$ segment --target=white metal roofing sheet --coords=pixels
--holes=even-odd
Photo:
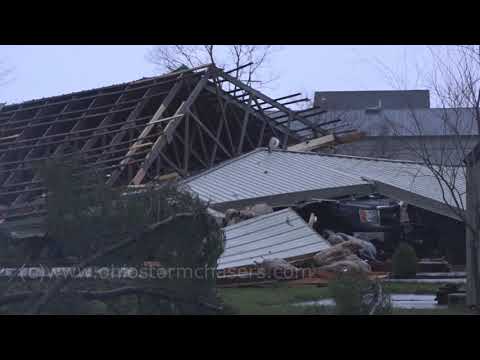
[[[275,150],[271,151],[261,148],[232,160],[226,162],[212,169],[186,180],[185,183],[204,200],[213,203],[218,203],[304,191],[367,184],[370,180],[383,183],[440,202],[455,206],[454,198],[445,185],[441,185],[427,166],[412,162],[381,159],[362,158],[342,155],[333,155]],[[451,179],[455,171],[455,187],[458,192],[457,200],[464,203],[466,187],[464,168],[460,167],[442,169],[446,177]]]
[[[452,192],[448,190],[446,184],[441,185],[430,169],[426,166],[419,164],[410,162],[394,161],[374,159],[366,159],[344,156],[330,156],[326,155],[322,157],[322,164],[332,169],[341,170],[353,176],[357,176],[365,179],[369,179],[402,189],[433,200],[455,206],[455,201],[452,195]],[[444,167],[440,170],[449,181],[454,178],[456,183],[455,187],[458,192],[457,200],[462,201],[464,205],[466,188],[464,167]]]
[[[227,268],[239,267],[253,265],[255,261],[260,262],[264,259],[281,258],[288,258],[305,255],[317,252],[330,247],[330,244],[306,224],[304,220],[292,209],[288,208],[283,210],[250,219],[237,224],[231,225],[224,228],[226,239],[225,250],[219,259],[217,268],[220,270]]]
[[[360,179],[322,165],[318,156],[306,155],[302,153],[277,151],[268,152],[267,150],[261,149],[224,163],[217,167],[186,180],[185,183],[204,200],[213,203],[218,203],[293,192],[366,184]]]

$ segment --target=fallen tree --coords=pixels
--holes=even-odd
[[[45,234],[34,242],[24,241],[16,253],[18,264],[41,263],[48,259],[50,263],[68,258],[73,260],[73,271],[49,281],[20,281],[16,272],[5,281],[0,282],[0,312],[36,314],[47,313],[81,313],[85,302],[98,301],[105,305],[106,312],[110,313],[109,306],[115,307],[127,297],[135,298],[124,313],[203,313],[219,310],[215,292],[215,271],[217,260],[223,250],[223,232],[215,220],[208,212],[205,204],[190,194],[179,190],[172,184],[165,185],[153,184],[139,191],[135,189],[114,189],[105,185],[100,177],[80,178],[76,172],[76,164],[53,162],[45,165],[44,175],[48,189]],[[166,277],[119,279],[95,279],[80,280],[75,277],[89,266],[119,267],[128,266],[139,269],[147,261],[159,263],[167,270],[180,270],[184,272],[168,272]]]

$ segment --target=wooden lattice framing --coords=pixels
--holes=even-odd
[[[0,206],[7,210],[31,208],[32,201],[39,198],[45,190],[36,164],[52,157],[61,158],[79,154],[85,171],[99,171],[110,185],[138,185],[147,182],[156,177],[165,176],[174,172],[183,177],[190,175],[260,146],[265,146],[273,136],[280,138],[283,148],[304,140],[290,125],[294,122],[300,122],[314,135],[327,133],[313,123],[301,112],[293,111],[285,105],[304,99],[280,103],[299,94],[273,99],[254,89],[222,70],[212,65],[206,65],[197,68],[181,70],[160,76],[118,85],[6,106],[0,109]],[[278,113],[274,121],[265,111],[272,109]]]

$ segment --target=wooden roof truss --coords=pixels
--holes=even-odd
[[[27,207],[45,191],[37,164],[51,157],[67,158],[80,153],[82,171],[99,171],[110,185],[139,185],[157,177],[175,172],[182,176],[190,175],[260,146],[266,146],[272,137],[280,138],[283,148],[304,140],[290,126],[292,122],[300,122],[315,135],[327,133],[299,112],[293,111],[285,105],[305,100],[291,100],[296,94],[273,99],[247,85],[223,70],[209,64],[197,68],[181,70],[164,75],[123,84],[12,105],[6,105],[0,111],[0,205],[9,209],[19,209]],[[274,120],[265,113],[272,109],[283,114]]]

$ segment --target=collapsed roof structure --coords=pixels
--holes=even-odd
[[[366,158],[308,152],[298,152],[260,148],[185,180],[183,184],[217,209],[240,208],[257,203],[266,203],[275,207],[287,206],[314,198],[325,199],[354,195],[367,195],[373,193],[378,193],[391,198],[404,201],[415,206],[462,221],[457,211],[452,211],[452,207],[463,209],[465,202],[465,176],[461,168],[450,168],[456,178],[456,193],[443,188],[429,167],[414,162],[394,160]]]
[[[112,86],[4,106],[0,110],[0,205],[4,211],[36,212],[31,204],[40,199],[45,189],[37,164],[51,157],[66,158],[79,153],[82,172],[96,171],[102,174],[109,185],[137,185],[159,178],[191,175],[261,146],[266,146],[272,137],[278,138],[283,148],[309,138],[330,133],[319,124],[314,125],[307,117],[315,115],[315,111],[305,115],[300,111],[293,111],[285,105],[304,100],[291,100],[296,94],[273,99],[247,85],[231,75],[234,70],[224,71],[211,64],[193,68],[183,68],[168,74]],[[268,115],[269,110],[275,112],[275,119]]]
[[[283,210],[256,217],[225,227],[225,250],[219,259],[217,269],[221,270],[231,268],[253,266],[258,262],[268,259],[281,258],[291,260],[309,256],[330,247],[329,243],[306,223],[296,212],[288,208]]]

